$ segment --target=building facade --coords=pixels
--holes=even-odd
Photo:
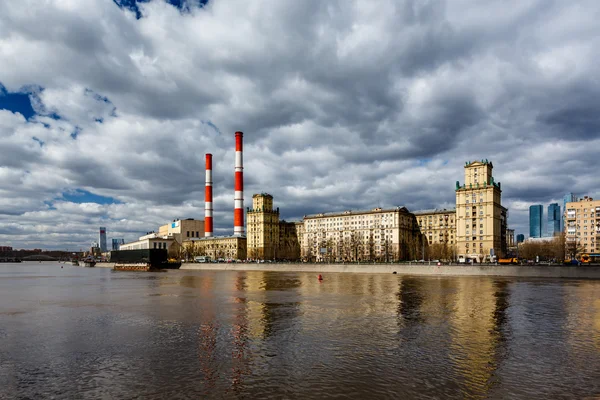
[[[576,257],[585,253],[600,253],[600,200],[593,200],[591,197],[585,196],[577,202],[567,202],[564,214],[566,225],[566,229],[565,238],[567,250],[567,256]]]
[[[158,235],[161,236],[171,237],[181,244],[185,240],[192,238],[197,238],[204,237],[204,221],[191,218],[186,219],[177,219],[168,224],[159,227]]]
[[[164,236],[160,236],[156,233],[150,233],[139,238],[139,240],[127,243],[122,244],[119,246],[119,250],[128,250],[151,249],[167,249],[170,255],[174,255],[178,250],[179,246],[175,239],[171,237]]]
[[[423,210],[412,212],[415,216],[422,236],[427,247],[427,252],[423,246],[418,259],[455,259],[457,250],[456,245],[456,209],[446,210],[448,209],[434,209],[432,210]]]
[[[280,233],[279,230],[279,209],[273,209],[273,196],[267,193],[263,193],[253,195],[252,200],[253,201],[252,208],[248,208],[246,217],[247,229],[248,258],[252,259],[271,260],[276,259],[279,246]]]
[[[553,237],[561,233],[561,220],[562,218],[560,210],[560,206],[556,203],[548,204],[547,215],[548,213],[547,226],[547,237]]]
[[[106,231],[106,227],[100,227],[99,230],[99,242],[100,251],[102,252],[106,252],[107,250],[107,242]]]
[[[542,237],[543,228],[542,224],[543,218],[543,205],[531,205],[529,208],[529,237],[534,238],[538,238]]]
[[[247,239],[243,236],[215,236],[209,237],[192,238],[184,240],[182,245],[188,259],[192,259],[196,256],[209,256],[214,260],[222,259],[229,260],[245,260],[247,257]]]
[[[472,258],[478,258],[482,261],[489,259],[489,256],[498,256],[503,257],[506,253],[506,247],[507,209],[501,205],[501,184],[495,181],[492,174],[493,164],[487,160],[469,162],[465,163],[465,182],[462,186],[457,180],[456,185],[456,227],[457,249],[459,255]]]
[[[112,244],[111,248],[114,252],[115,251],[119,250],[120,246],[124,244],[126,244],[125,243],[124,239],[120,238],[113,238],[112,240]]]
[[[577,196],[570,192],[568,194],[567,192],[563,198],[563,205],[561,219],[562,220],[561,227],[561,231],[565,231],[566,223],[565,219],[564,219],[566,207],[566,204],[570,202],[577,202],[578,200]]]
[[[393,209],[376,208],[369,211],[349,211],[317,214],[304,216],[303,227],[299,233],[302,259],[309,262],[358,261],[389,261],[406,260],[416,258],[417,252],[422,246],[419,230],[415,216],[404,207],[397,207]]]

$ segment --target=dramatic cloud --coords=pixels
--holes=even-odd
[[[495,180],[502,182],[504,205],[509,208],[509,226],[527,234],[527,206],[561,201],[567,191],[599,197],[595,149],[600,148],[600,28],[597,22],[600,6],[596,0],[565,1],[541,0],[366,1],[224,0],[114,0],[48,0],[42,6],[35,0],[0,2],[0,246],[81,249],[97,238],[98,226],[107,226],[109,237],[132,239],[175,218],[203,218],[204,153],[214,154],[216,234],[232,233],[234,131],[245,131],[246,206],[250,206],[252,193],[270,192],[286,220],[300,219],[306,213],[403,205],[412,210],[453,207],[455,181],[463,181],[464,161],[484,159],[493,160]],[[23,105],[21,93],[28,94],[31,105]]]

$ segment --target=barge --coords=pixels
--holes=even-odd
[[[166,249],[141,249],[139,250],[127,250],[111,251],[110,262],[115,262],[113,269],[121,271],[157,271],[169,269],[179,269],[182,263],[180,262],[168,259],[168,253]]]

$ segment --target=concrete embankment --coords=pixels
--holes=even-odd
[[[310,272],[325,273],[331,272],[346,273],[395,273],[403,275],[457,276],[494,276],[517,277],[546,278],[598,279],[600,279],[600,266],[520,266],[498,265],[457,265],[397,264],[314,264],[304,263],[300,264],[268,263],[261,264],[252,263],[183,263],[180,269],[189,270],[223,270],[248,271]]]

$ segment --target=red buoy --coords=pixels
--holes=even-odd
[[[323,278],[321,274],[318,275],[318,280],[321,281],[323,280]]]

